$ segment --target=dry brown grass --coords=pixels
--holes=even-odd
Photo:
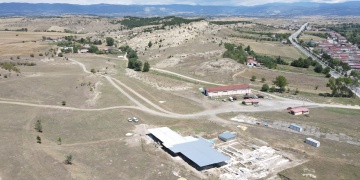
[[[300,36],[300,40],[308,41],[312,40],[317,41],[322,41],[326,39],[322,38],[316,36],[305,34],[304,34]]]
[[[277,76],[284,76],[287,80],[289,84],[288,86],[291,88],[299,88],[300,91],[315,92],[319,93],[320,92],[328,92],[329,90],[326,86],[328,79],[324,77],[314,76],[302,74],[287,73],[279,71],[273,71],[265,69],[251,68],[253,69],[248,69],[239,75],[240,77],[244,77],[250,79],[254,74],[259,80],[263,77],[267,78],[266,79],[266,83],[270,84],[269,85],[273,84],[272,81],[274,81]],[[315,86],[319,86],[317,90],[315,90]]]
[[[254,40],[245,39],[237,38],[231,38],[231,40],[237,43],[241,43],[248,47],[248,45],[257,53],[258,53],[270,56],[278,56],[285,57],[293,59],[297,59],[300,57],[304,57],[304,55],[293,46],[286,45],[275,42],[267,41],[257,42]]]

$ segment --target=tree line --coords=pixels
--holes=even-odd
[[[221,25],[236,24],[240,23],[243,24],[250,24],[253,22],[249,21],[210,21],[211,24]]]
[[[126,52],[127,53],[128,63],[128,68],[133,69],[136,71],[140,71],[147,72],[150,70],[150,64],[146,61],[143,65],[143,63],[138,57],[137,52],[127,45],[125,46],[121,46],[120,49],[122,52]]]
[[[117,20],[111,21],[112,24],[116,24],[121,23],[121,24],[129,29],[132,29],[138,27],[153,25],[173,26],[174,25],[188,24],[192,22],[196,22],[204,20],[203,18],[191,19],[187,19],[179,17],[172,16],[162,17],[150,17],[146,18],[138,17],[125,16],[123,20]]]

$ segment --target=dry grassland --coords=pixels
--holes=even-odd
[[[254,40],[245,39],[237,38],[228,38],[230,39],[236,43],[241,43],[247,46],[249,45],[252,49],[253,50],[257,53],[270,56],[278,56],[285,57],[293,59],[297,59],[300,57],[305,57],[302,53],[292,46],[281,44],[277,42],[273,42],[267,41],[257,42]]]
[[[360,110],[333,109],[335,108],[316,108],[311,110],[310,117],[304,116],[294,116],[290,114],[286,111],[272,112],[264,112],[260,114],[254,113],[247,113],[248,115],[256,117],[262,119],[267,119],[272,120],[283,121],[291,123],[296,123],[309,125],[319,127],[322,132],[331,133],[337,133],[335,134],[343,133],[357,139],[360,139],[360,121],[356,119],[360,114]]]
[[[32,17],[12,18],[0,18],[0,29],[2,30],[4,29],[15,30],[23,28],[27,28],[30,31],[49,31],[53,30],[57,31],[61,30],[66,29],[80,33],[92,33],[116,29],[120,28],[118,24],[110,24],[109,21],[114,19],[91,16],[75,16],[69,15],[71,16],[55,17],[48,17],[36,18]]]
[[[149,124],[153,127],[158,126],[166,126],[179,131],[184,135],[203,135],[207,137],[215,138],[218,133],[222,132],[224,128],[217,124],[202,120],[171,119],[152,116],[138,111],[122,110],[114,110],[94,112],[43,109],[39,108],[31,108],[19,106],[1,105],[0,112],[3,116],[0,131],[3,137],[0,141],[3,145],[0,151],[7,155],[0,158],[3,162],[1,166],[2,171],[1,178],[7,178],[28,179],[51,178],[55,176],[60,179],[76,178],[85,179],[97,178],[104,179],[171,179],[176,178],[173,174],[173,170],[185,178],[198,179],[186,170],[178,161],[171,158],[163,150],[154,148],[154,144],[145,135],[143,129],[149,127],[142,125],[136,128],[135,123],[126,122],[128,117],[139,117],[140,123]],[[34,129],[34,122],[40,119],[43,127],[43,133],[36,133]],[[74,158],[73,165],[63,165],[66,154],[72,154]],[[41,135],[42,141],[41,145],[36,143],[36,135]],[[14,107],[23,113],[8,113],[14,111]],[[125,133],[136,133],[131,137],[126,137]],[[60,136],[63,144],[59,146],[57,140]]]
[[[289,84],[288,86],[291,88],[299,88],[300,91],[312,92],[328,92],[329,90],[326,86],[328,79],[324,77],[314,76],[302,74],[286,73],[279,71],[273,71],[265,69],[251,68],[253,69],[247,69],[242,73],[237,76],[248,78],[249,79],[254,75],[260,79],[265,76],[267,83],[271,85],[277,76],[284,76],[287,80]],[[318,89],[315,91],[315,86],[318,86]]]
[[[301,40],[308,41],[312,40],[317,41],[321,41],[326,40],[326,39],[311,35],[304,34],[302,35],[301,35],[299,39]]]
[[[48,49],[52,48],[56,48],[56,46],[50,46],[47,44],[51,41],[42,41],[42,36],[56,38],[61,38],[59,37],[74,35],[72,34],[63,33],[45,32],[24,32],[4,31],[0,31],[0,40],[1,38],[0,47],[0,54],[3,56],[25,56],[30,57],[30,54],[35,54],[33,55],[38,56],[39,53],[43,53],[43,55],[47,48]],[[77,35],[79,37],[83,35]]]

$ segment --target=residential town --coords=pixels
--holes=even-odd
[[[348,64],[352,69],[355,69],[360,70],[360,52],[359,48],[355,45],[347,41],[347,39],[338,33],[334,32],[335,31],[331,31],[327,33],[331,36],[326,39],[328,40],[320,41],[318,46],[317,47],[319,51],[319,53],[325,53],[329,54],[332,58],[336,58],[343,62]]]

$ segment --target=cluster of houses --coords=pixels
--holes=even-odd
[[[331,57],[336,58],[343,62],[348,64],[352,69],[355,69],[360,70],[360,51],[358,47],[347,41],[347,39],[338,33],[331,31],[327,33],[331,36],[326,39],[328,40],[320,41],[318,47],[319,53],[326,53],[330,55]]]

